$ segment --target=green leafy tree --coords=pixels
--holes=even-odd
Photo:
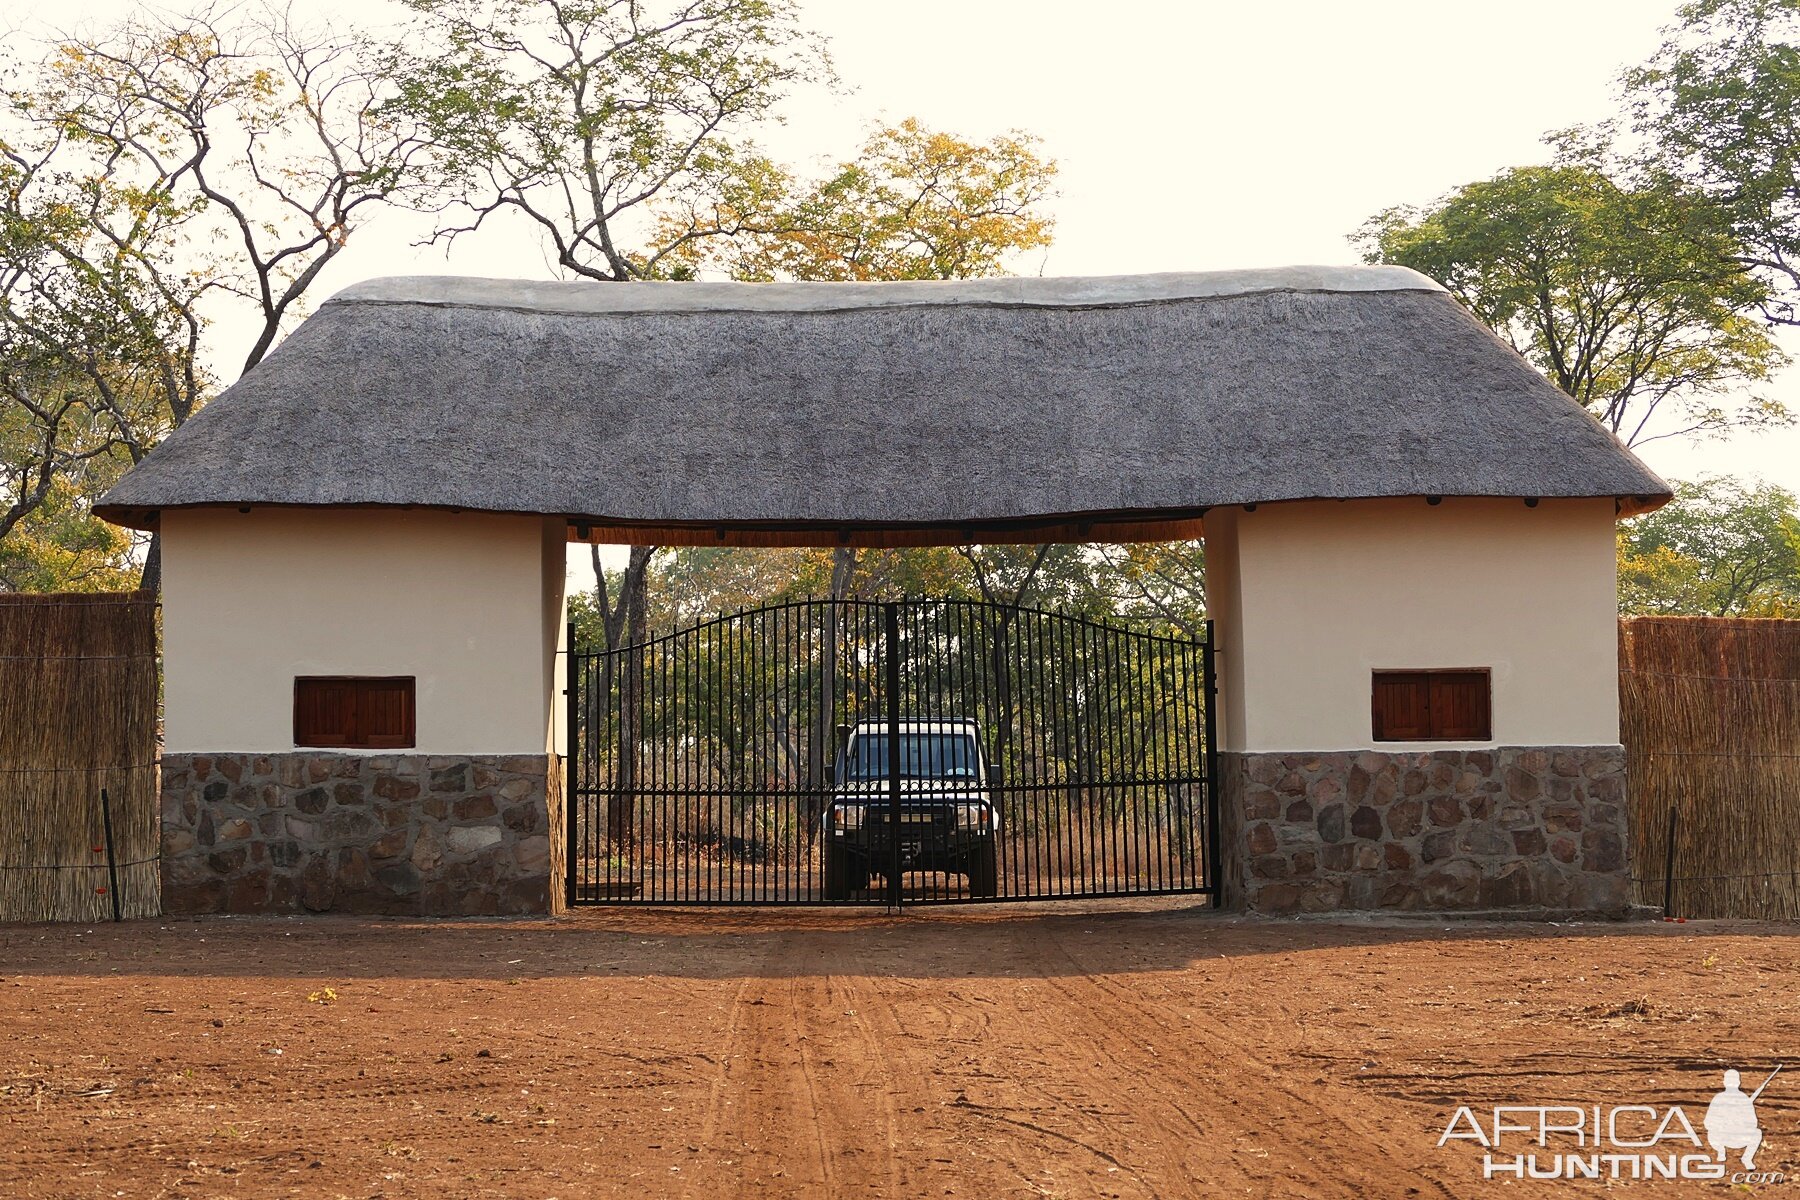
[[[411,159],[422,146],[411,128],[375,111],[386,84],[362,37],[299,27],[283,15],[206,7],[185,15],[139,15],[91,34],[63,35],[44,48],[9,40],[0,67],[0,343],[0,402],[14,411],[1,425],[32,424],[38,457],[13,475],[33,481],[4,498],[13,509],[46,503],[53,494],[80,508],[92,502],[92,455],[118,452],[134,463],[217,390],[208,359],[255,365],[301,308],[310,288],[368,214],[406,187]],[[142,585],[155,589],[157,557],[151,541]],[[246,331],[235,349],[220,336],[226,327]]]
[[[393,52],[399,95],[391,106],[428,127],[434,148],[432,171],[441,203],[469,214],[465,222],[445,225],[436,236],[449,241],[506,214],[523,219],[543,238],[556,268],[577,277],[611,282],[672,277],[695,241],[733,234],[735,225],[709,220],[726,194],[753,211],[767,164],[748,139],[797,83],[830,78],[829,63],[818,40],[801,28],[794,0],[679,0],[661,5],[622,0],[404,0],[415,17],[407,37]],[[653,214],[657,207],[695,214],[694,224],[672,229]]]
[[[1104,607],[1110,613],[1164,626],[1189,638],[1204,637],[1207,617],[1204,544],[1200,541],[1185,541],[1099,546],[1095,551],[1101,565],[1094,573],[1095,585],[1105,590]]]
[[[1675,499],[1663,508],[1625,524],[1619,534],[1620,610],[1636,615],[1772,616],[1800,613],[1800,520],[1796,516],[1794,495],[1767,483],[1749,487],[1728,477],[1711,477],[1675,485]]]
[[[1696,190],[1720,209],[1737,239],[1729,254],[1734,262],[1754,272],[1772,287],[1762,309],[1769,321],[1800,326],[1800,0],[1698,0],[1680,7],[1679,21],[1650,61],[1624,77],[1631,123],[1647,144],[1649,173]]]
[[[1368,261],[1406,265],[1436,279],[1629,446],[1660,438],[1784,424],[1792,419],[1780,402],[1748,392],[1786,361],[1752,312],[1767,294],[1764,285],[1735,260],[1741,244],[1715,207],[1700,196],[1664,186],[1624,187],[1594,165],[1598,151],[1570,145],[1568,160],[1553,166],[1515,168],[1458,189],[1427,210],[1400,206],[1375,215],[1356,238]]]

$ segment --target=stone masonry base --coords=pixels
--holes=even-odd
[[[561,910],[562,775],[555,756],[439,756],[301,751],[275,754],[166,754],[162,774],[163,905],[167,914],[327,911],[374,914],[439,915],[546,914]]]
[[[1622,746],[1510,747],[1476,751],[1221,754],[1223,843],[1227,905],[1245,911],[1269,914],[1347,910],[1489,910],[1549,908],[1619,916],[1629,905],[1628,843]]]

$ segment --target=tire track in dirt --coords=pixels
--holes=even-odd
[[[1367,1098],[1330,1085],[1305,1096],[1265,1059],[1260,1047],[1229,1022],[1211,1017],[1209,1006],[1172,990],[1154,972],[1141,972],[1122,982],[1105,967],[1094,965],[1073,947],[1065,929],[1054,940],[1055,948],[1076,971],[1053,978],[1076,1013],[1129,1011],[1133,1018],[1087,1023],[1110,1053],[1126,1060],[1141,1055],[1140,1034],[1122,1033],[1149,1027],[1163,1043],[1228,1049],[1226,1056],[1190,1056],[1182,1073],[1196,1095],[1209,1095],[1224,1102],[1213,1104],[1209,1129],[1195,1131],[1214,1140],[1225,1130],[1234,1147],[1249,1147],[1226,1158],[1240,1178],[1220,1179],[1216,1157],[1204,1181],[1209,1190],[1226,1187],[1279,1196],[1290,1186],[1304,1186],[1309,1193],[1350,1197],[1392,1193],[1397,1179],[1448,1196],[1452,1194],[1439,1179],[1400,1163],[1390,1150],[1387,1130],[1374,1130],[1358,1115]],[[1157,1107],[1171,1108],[1191,1127],[1196,1118],[1162,1092],[1140,1093],[1138,1109],[1153,1111]],[[1161,1122],[1154,1131],[1157,1145],[1179,1144],[1180,1130]],[[1169,1018],[1171,1012],[1185,1010],[1189,1023],[1181,1030]],[[1217,1057],[1229,1063],[1227,1073],[1213,1065]]]
[[[906,1179],[897,1155],[891,1081],[884,1054],[858,1010],[867,1001],[848,975],[819,973],[799,937],[778,938],[759,971],[738,990],[736,1009],[707,1113],[698,1134],[701,1159],[681,1194],[697,1198],[724,1195],[846,1195],[870,1190],[883,1194],[904,1194]]]

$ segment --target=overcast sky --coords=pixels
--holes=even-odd
[[[1649,54],[1676,0],[1511,0],[1503,5],[1434,0],[1187,0],[1058,3],[1047,0],[802,0],[808,22],[829,41],[849,96],[805,93],[788,106],[788,125],[764,138],[770,148],[797,164],[849,153],[870,121],[918,116],[927,124],[980,138],[1013,127],[1037,134],[1062,168],[1055,246],[1020,267],[1049,274],[1092,274],[1355,261],[1345,237],[1373,212],[1394,203],[1421,202],[1510,166],[1545,161],[1544,131],[1608,116],[1618,71]],[[479,235],[451,253],[414,247],[405,223],[387,218],[361,230],[324,280],[320,294],[380,273],[549,274],[534,243],[520,232]],[[1800,492],[1800,429],[1695,444],[1661,440],[1640,451],[1653,468],[1676,478],[1703,472],[1754,473]],[[133,7],[115,0],[63,0],[54,19],[73,24],[109,20]],[[297,12],[363,19],[384,11],[378,0],[295,0]],[[46,9],[40,1],[0,0],[8,28],[29,28]],[[1800,369],[1789,370],[1770,390],[1800,412]],[[1800,358],[1800,338],[1784,342]]]

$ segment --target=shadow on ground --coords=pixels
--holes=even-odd
[[[1090,902],[1077,908],[968,907],[902,915],[866,910],[583,909],[563,918],[534,920],[377,918],[321,916],[141,920],[119,924],[0,926],[0,976],[310,977],[505,980],[524,978],[651,976],[700,979],[805,977],[849,973],[920,979],[1121,974],[1185,970],[1202,960],[1349,948],[1384,949],[1430,943],[1517,942],[1577,938],[1794,937],[1800,924],[1740,922],[1510,922],[1407,918],[1278,921],[1238,917],[1191,904],[1118,910]],[[1052,945],[1080,946],[1080,956],[1044,954]]]

